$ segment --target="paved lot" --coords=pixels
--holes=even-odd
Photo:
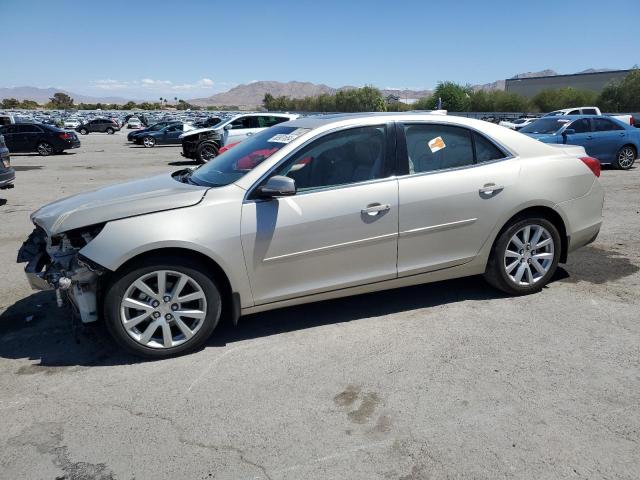
[[[0,194],[0,479],[330,479],[437,479],[441,478],[640,479],[640,167],[631,172],[603,171],[602,181],[607,191],[605,225],[596,243],[576,253],[543,293],[511,299],[494,291],[477,278],[452,281],[286,309],[243,318],[238,328],[223,326],[201,352],[166,361],[140,362],[119,352],[99,325],[73,333],[64,312],[56,309],[53,294],[30,291],[20,266],[14,263],[18,247],[32,229],[27,215],[42,203],[105,184],[175,169],[182,163],[178,147],[138,148],[125,145],[124,132],[111,136],[95,134],[82,138],[82,148],[58,157],[13,156],[18,176],[15,189]]]

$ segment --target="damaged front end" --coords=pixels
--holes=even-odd
[[[27,262],[25,272],[31,287],[35,290],[55,289],[58,306],[61,307],[68,303],[77,317],[84,323],[95,322],[98,318],[97,298],[98,290],[98,278],[108,270],[82,256],[79,251],[99,234],[105,224],[98,224],[50,236],[38,225],[23,244],[18,253],[17,262],[22,263]]]

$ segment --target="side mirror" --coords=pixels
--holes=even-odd
[[[231,124],[228,124],[224,126],[224,130],[231,130],[233,128]]]
[[[567,129],[562,133],[565,135],[572,135],[576,133],[575,130],[576,129]]]
[[[297,190],[296,188],[295,181],[291,178],[284,176],[273,176],[262,186],[259,187],[255,190],[260,198],[273,198],[283,196],[290,196],[295,195]]]

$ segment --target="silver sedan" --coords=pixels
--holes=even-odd
[[[271,127],[200,167],[122,184],[67,198],[43,207],[31,215],[36,228],[18,254],[33,288],[55,288],[60,305],[69,304],[74,314],[86,323],[103,318],[118,344],[139,355],[156,358],[179,354],[203,346],[224,314],[236,322],[241,315],[303,303],[478,274],[500,290],[517,296],[539,291],[551,279],[559,262],[565,262],[570,252],[596,239],[602,222],[603,190],[598,180],[599,162],[587,156],[582,147],[544,144],[513,131],[485,122],[449,116],[420,114],[359,114],[306,117]]]

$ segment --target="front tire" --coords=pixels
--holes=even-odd
[[[630,145],[624,145],[616,154],[616,158],[614,162],[614,168],[624,170],[629,170],[633,165],[637,157],[637,153],[634,147]]]
[[[89,133],[87,129],[85,128],[81,128],[79,131],[80,134],[83,135],[87,135]]]
[[[149,136],[147,136],[143,138],[142,142],[145,148],[152,148],[155,146],[156,142],[154,138]]]
[[[197,147],[196,152],[196,160],[200,163],[207,163],[218,155],[218,148],[214,143],[210,142],[204,142]]]
[[[540,291],[549,281],[555,273],[561,254],[561,240],[557,227],[546,218],[533,216],[513,220],[509,226],[503,230],[495,241],[485,273],[485,279],[496,288],[512,295],[526,295]]]
[[[112,128],[107,128],[106,133],[110,135],[114,134],[115,130]]]
[[[108,330],[118,344],[135,355],[147,358],[165,358],[185,353],[203,346],[219,322],[222,308],[220,291],[206,270],[198,263],[187,258],[177,262],[174,257],[156,256],[141,261],[118,273],[107,289],[104,302],[105,319]]]
[[[53,154],[54,150],[53,146],[46,142],[39,142],[36,148],[39,155],[44,156],[49,156]]]

